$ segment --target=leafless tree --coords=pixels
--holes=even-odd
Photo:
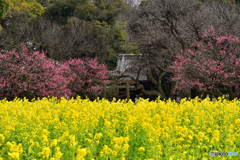
[[[201,40],[201,35],[205,30],[211,26],[218,28],[225,34],[232,34],[238,36],[239,33],[240,21],[238,12],[236,8],[231,8],[225,3],[213,1],[207,2],[203,2],[199,0],[150,0],[146,1],[143,1],[139,7],[133,9],[127,18],[129,23],[129,30],[132,41],[136,41],[143,55],[142,62],[136,67],[140,70],[146,70],[148,79],[155,87],[155,90],[149,91],[145,90],[143,86],[139,84],[138,88],[142,89],[143,93],[150,95],[154,95],[161,96],[162,99],[171,97],[172,93],[162,90],[166,82],[170,83],[172,89],[175,85],[171,83],[169,77],[174,74],[171,70],[170,66],[177,55],[183,53],[183,51],[188,49],[190,43]]]
[[[110,38],[104,37],[100,40],[95,26],[87,22],[76,19],[72,19],[67,25],[60,25],[56,23],[48,21],[42,20],[38,21],[38,25],[32,25],[31,31],[31,35],[29,35],[34,42],[47,51],[50,57],[58,60],[62,60],[71,58],[88,57],[101,57],[104,52],[106,52],[106,47],[110,42]]]
[[[1,24],[3,28],[0,32],[0,50],[2,49],[7,50],[11,50],[16,47],[21,45],[19,44],[25,42],[26,42],[27,38],[25,31],[28,26],[27,23],[27,18],[23,16],[19,17],[17,17],[10,19],[4,19]]]

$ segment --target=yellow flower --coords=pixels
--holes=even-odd
[[[220,131],[218,130],[214,130],[213,133],[215,135],[219,135],[220,133]]]
[[[56,147],[57,145],[57,139],[53,139],[55,140],[52,140],[51,145],[52,146]]]
[[[188,135],[189,140],[193,140],[193,137],[190,135]]]
[[[99,133],[95,135],[94,138],[97,143],[98,145],[99,143],[99,141],[103,135],[101,134],[103,133]]]
[[[104,145],[103,150],[103,152],[107,154],[111,154],[112,151],[111,148],[110,148],[106,145]]]
[[[139,146],[138,151],[142,152],[145,152],[145,148],[141,147],[140,148]]]
[[[51,99],[36,100],[33,102],[17,99],[13,101],[0,101],[1,112],[0,119],[0,126],[3,130],[0,134],[0,146],[3,150],[2,159],[18,159],[33,155],[37,157],[36,159],[57,160],[63,159],[63,154],[77,152],[75,159],[91,159],[97,151],[99,159],[131,159],[128,153],[130,150],[129,141],[134,145],[130,148],[133,150],[137,149],[133,156],[140,160],[145,152],[149,157],[145,158],[162,159],[165,151],[162,145],[162,140],[167,140],[167,144],[170,149],[166,152],[172,152],[168,159],[187,159],[198,159],[199,154],[195,155],[196,151],[200,149],[202,157],[208,158],[209,154],[208,150],[216,150],[215,146],[239,149],[238,145],[240,133],[239,127],[240,119],[236,113],[240,112],[239,104],[239,100],[231,101],[224,100],[213,102],[209,100],[202,100],[198,99],[190,100],[185,99],[179,103],[173,102],[171,100],[163,101],[159,99],[156,102],[143,99],[136,104],[130,101],[117,101],[110,103],[109,101],[97,99],[94,101],[78,99],[69,99],[63,98],[60,100],[55,98]],[[140,138],[150,144],[147,148],[138,141],[133,141]],[[221,125],[218,123],[224,116],[224,120]],[[222,137],[222,130],[227,132]],[[143,132],[135,132],[139,129],[143,130]],[[104,129],[104,134],[99,132]],[[60,152],[60,146],[63,147]],[[98,145],[101,141],[102,145]],[[102,146],[102,150],[98,149]],[[213,109],[215,111],[210,113]],[[79,145],[80,141],[82,146]]]
[[[159,123],[161,119],[161,116],[158,114],[157,114],[153,116],[153,120],[155,123]]]
[[[48,135],[49,133],[49,131],[45,129],[43,129],[42,132],[43,135]]]
[[[240,127],[240,119],[238,118],[239,119],[235,120],[235,125],[236,123],[237,127]]]
[[[198,135],[199,138],[201,139],[205,136],[203,132],[199,132]]]
[[[44,156],[48,158],[50,155],[51,150],[50,149],[49,147],[44,147],[42,150],[42,151],[44,155]]]
[[[152,140],[154,139],[150,138],[148,139],[149,143],[152,143],[154,141]]]
[[[115,151],[113,151],[112,154],[114,157],[118,157],[117,156],[118,153]]]
[[[13,151],[14,149],[14,144],[10,143],[12,142],[7,142],[7,144],[6,144],[9,148],[10,151]]]
[[[34,145],[37,147],[39,147],[39,143],[38,142],[34,142]]]
[[[102,157],[104,153],[104,152],[101,151],[99,154],[100,157]]]
[[[74,147],[79,143],[75,141],[75,135],[71,135],[69,136],[70,142],[70,147]]]
[[[88,138],[86,138],[85,141],[86,141],[90,144],[92,144],[92,140]]]
[[[127,152],[129,147],[129,144],[124,144],[122,149],[123,149],[124,152]]]
[[[184,140],[183,138],[178,138],[176,141],[178,144],[183,142],[181,141],[185,141]]]
[[[47,135],[43,135],[42,138],[43,138],[42,141],[46,143],[47,141],[48,143],[48,140]]]
[[[5,139],[4,135],[2,134],[0,134],[0,146],[4,143]]]
[[[77,156],[77,157],[81,158],[85,156],[86,156],[87,152],[85,148],[81,149],[78,149]]]
[[[61,158],[63,154],[62,155],[61,151],[57,151],[59,152],[55,153],[55,156],[56,160],[60,160],[60,158]]]
[[[125,143],[128,143],[129,141],[129,137],[125,137],[124,139]]]
[[[177,148],[180,149],[183,147],[181,145],[177,145]],[[199,146],[199,145],[198,144],[198,146]]]
[[[96,141],[99,141],[102,136],[103,136],[102,133],[99,133],[95,135],[94,138]]]
[[[88,133],[88,135],[91,139],[92,138],[92,134]]]
[[[117,144],[114,144],[116,145],[113,145],[114,150],[118,151],[118,150],[122,149],[120,148],[122,147]]]
[[[56,152],[60,151],[60,147],[57,147],[55,148]]]
[[[225,131],[227,127],[225,126],[223,126],[222,130],[223,128],[223,131]]]
[[[14,159],[19,160],[19,153],[15,152],[11,152],[13,153],[8,153],[8,154],[10,158],[10,159]]]

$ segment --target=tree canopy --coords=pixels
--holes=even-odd
[[[35,15],[41,15],[44,13],[44,9],[43,7],[38,1],[34,0],[0,0],[0,21],[4,20],[2,19],[11,18],[16,16],[25,15],[31,17],[32,17]],[[1,26],[0,26],[1,28],[3,27]]]
[[[69,17],[74,17],[87,21],[92,21],[96,20],[101,22],[105,22],[108,24],[113,24],[117,15],[123,10],[126,5],[122,0],[98,0],[94,1],[88,0],[69,0],[65,1],[61,0],[53,0],[47,8],[45,14],[45,16],[60,23],[66,24]]]

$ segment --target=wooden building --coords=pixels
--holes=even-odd
[[[111,79],[109,84],[104,86],[104,96],[107,97],[107,92],[112,92],[112,95],[118,98],[125,99],[125,98],[130,99],[135,99],[137,94],[141,94],[140,91],[135,90],[135,81],[132,80],[137,78],[138,70],[138,65],[140,64],[142,56],[141,54],[120,54],[117,61],[117,66],[115,70],[109,72],[110,79]],[[138,80],[143,83],[148,81],[147,80],[147,76],[144,72],[140,72],[139,75]],[[132,79],[128,77],[132,77],[134,79]]]

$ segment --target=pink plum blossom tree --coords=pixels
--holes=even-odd
[[[97,59],[92,59],[88,58],[82,59],[71,59],[67,61],[62,63],[46,57],[45,53],[36,51],[29,50],[23,43],[21,51],[12,50],[14,51],[2,51],[0,54],[0,94],[1,98],[6,98],[12,100],[16,97],[22,98],[26,97],[30,99],[39,97],[40,98],[48,96],[53,97],[70,97],[78,95],[82,95],[90,97],[94,97],[99,96],[100,92],[100,85],[105,82],[108,78],[107,73],[107,69],[106,65],[98,63]]]
[[[223,96],[225,90],[229,95],[231,100],[240,96],[239,88],[240,86],[240,53],[239,38],[235,36],[231,35],[221,35],[210,26],[206,33],[202,34],[201,38],[202,40],[191,44],[190,48],[179,56],[177,56],[175,62],[171,67],[175,73],[175,75],[172,80],[177,81],[177,85],[175,89],[180,90],[187,86],[192,88],[196,88],[204,92],[203,96],[207,94],[218,96]]]
[[[67,87],[67,79],[63,77],[61,71],[61,67],[57,66],[51,59],[46,59],[45,53],[41,53],[37,51],[33,51],[28,49],[23,43],[22,45],[22,49],[19,51],[14,50],[12,51],[1,52],[0,57],[0,95],[5,98],[12,99],[16,97],[22,98],[26,96],[29,98],[51,96],[61,97],[64,96],[69,96],[73,93]]]
[[[100,85],[103,85],[103,83],[107,83],[108,77],[109,79],[107,72],[108,74],[107,66],[104,64],[100,64],[97,59],[98,58],[93,59],[89,58],[86,58],[82,59],[70,59],[64,63],[64,65],[69,67],[70,72],[68,73],[72,74],[67,77],[71,77],[69,82],[68,87],[75,95],[79,95],[83,97],[87,97],[91,99],[93,99],[100,95],[101,92]]]

